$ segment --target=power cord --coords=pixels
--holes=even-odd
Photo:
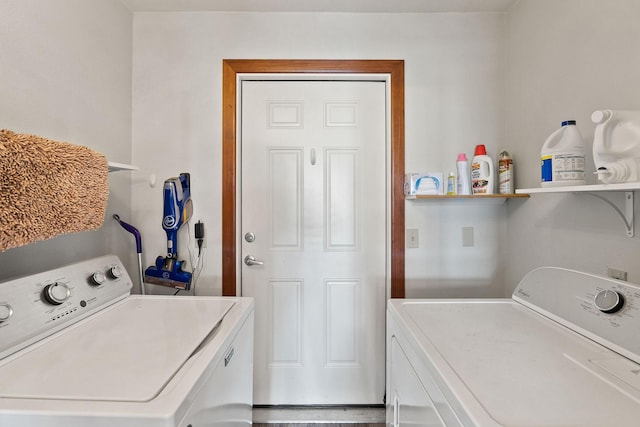
[[[186,222],[189,240],[188,247],[189,256],[192,267],[192,289],[195,296],[196,294],[196,286],[200,275],[204,267],[203,255],[204,243],[204,237],[205,233],[204,224],[200,220],[195,225],[194,229],[198,248],[198,254],[195,262],[193,262],[194,258],[191,248],[192,248],[192,239],[190,225],[189,221]]]
[[[200,258],[202,250],[204,239],[204,233],[205,235],[204,227],[204,223],[203,223],[199,220],[195,225],[195,236],[198,246],[198,258]]]

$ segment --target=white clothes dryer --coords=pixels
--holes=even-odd
[[[565,269],[547,267],[534,270],[525,276],[509,299],[466,299],[390,300],[388,306],[387,426],[519,426],[630,427],[640,425],[640,341],[637,337],[640,330],[640,287],[630,283]]]

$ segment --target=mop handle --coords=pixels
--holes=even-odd
[[[118,214],[114,214],[113,217],[124,229],[134,235],[136,240],[136,245],[138,257],[138,271],[139,279],[141,294],[144,295],[146,294],[144,284],[144,279],[142,270],[143,266],[142,261],[142,241],[140,232],[133,226],[121,220]]]
[[[137,253],[140,254],[142,253],[142,245],[141,234],[136,228],[129,224],[121,220],[118,214],[114,214],[113,217],[124,229],[133,234],[136,240],[136,243]]]

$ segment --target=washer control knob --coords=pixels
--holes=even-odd
[[[56,283],[58,282],[47,285],[44,289],[43,292],[44,299],[49,303],[53,305],[59,305],[66,301],[71,295],[71,291],[67,285],[63,283]]]
[[[95,285],[100,285],[104,283],[106,279],[105,275],[102,272],[98,271],[92,274],[90,278],[91,283]]]
[[[114,279],[116,279],[122,276],[123,273],[120,267],[116,265],[111,267],[110,267],[108,271],[109,275]]]
[[[611,290],[605,290],[598,292],[594,299],[594,303],[597,309],[604,313],[611,314],[615,313],[621,310],[625,303],[624,295],[617,291]]]
[[[11,306],[9,304],[5,303],[1,303],[0,306],[0,322],[3,322],[9,320],[13,314],[13,310]]]

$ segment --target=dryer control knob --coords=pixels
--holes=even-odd
[[[611,314],[615,313],[621,310],[625,303],[624,295],[619,292],[612,290],[605,290],[598,292],[594,299],[594,303],[597,309],[604,313]]]
[[[67,285],[63,283],[56,283],[46,285],[43,291],[44,299],[49,303],[53,305],[59,305],[66,301],[71,295],[71,291]]]
[[[13,310],[11,306],[10,305],[6,303],[2,303],[1,305],[0,303],[0,322],[3,322],[9,320],[13,314]]]

